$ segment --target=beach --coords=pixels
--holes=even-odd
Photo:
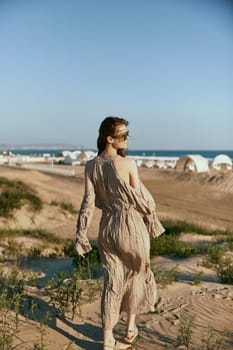
[[[213,269],[202,266],[203,256],[199,255],[183,259],[168,257],[152,257],[151,265],[163,270],[170,269],[178,265],[178,280],[163,287],[158,285],[160,301],[157,314],[138,315],[137,320],[139,331],[139,337],[133,348],[141,350],[168,349],[185,349],[178,345],[177,339],[181,323],[180,314],[185,310],[192,317],[193,345],[196,349],[201,346],[201,338],[205,337],[208,331],[208,327],[212,327],[218,336],[225,340],[225,344],[222,349],[233,349],[232,315],[233,309],[233,286],[228,284],[222,284]],[[182,221],[195,224],[209,230],[233,230],[233,173],[226,173],[220,178],[217,173],[207,174],[190,174],[178,173],[173,170],[166,170],[139,168],[140,178],[155,198],[157,214],[160,220]],[[17,168],[1,166],[0,170],[1,176],[13,180],[17,179],[25,182],[36,190],[44,202],[43,210],[38,214],[32,213],[25,207],[15,212],[13,219],[0,218],[0,228],[14,229],[18,228],[29,229],[44,229],[64,238],[74,238],[77,214],[61,212],[57,207],[51,205],[51,201],[71,203],[78,212],[84,191],[84,166],[75,166],[75,176],[70,177]],[[82,306],[82,314],[75,316],[73,322],[67,319],[63,320],[57,318],[46,328],[46,336],[47,348],[52,350],[63,349],[68,349],[69,342],[73,342],[71,349],[102,350],[101,343],[102,336],[100,310],[100,295],[95,301]],[[191,245],[211,241],[213,237],[198,235],[194,232],[181,234],[182,239]],[[98,223],[101,213],[97,208],[87,234],[92,242],[96,242],[98,233]],[[26,339],[31,340],[36,333],[36,325],[32,321],[29,326],[22,327],[21,331]],[[115,330],[116,336],[120,340],[124,333],[125,316],[121,315]],[[193,283],[193,278],[201,271],[203,280],[198,284]],[[49,263],[46,267],[46,273],[50,274]],[[64,262],[64,266],[69,269],[69,263]],[[228,335],[224,333],[225,328],[229,330]]]

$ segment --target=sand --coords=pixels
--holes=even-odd
[[[180,315],[185,309],[189,316],[195,316],[192,327],[194,333],[193,338],[193,347],[201,349],[201,338],[207,335],[208,326],[212,326],[218,337],[226,340],[223,349],[233,349],[232,315],[233,311],[233,286],[220,283],[214,270],[202,267],[203,256],[197,256],[186,259],[174,259],[162,257],[153,258],[152,265],[162,270],[174,268],[178,263],[178,281],[168,285],[164,288],[158,286],[159,294],[161,301],[158,307],[159,314],[138,315],[137,320],[139,331],[139,337],[133,348],[143,350],[165,349],[165,343],[168,349],[178,348],[177,338],[181,323]],[[223,175],[221,181],[210,180],[212,176],[178,174],[173,171],[139,168],[141,179],[150,190],[155,198],[157,205],[157,213],[160,219],[182,220],[187,222],[194,223],[209,229],[226,229],[233,230],[233,209],[232,174]],[[39,193],[45,204],[41,213],[37,215],[33,214],[25,207],[16,213],[13,220],[0,219],[0,228],[43,228],[60,236],[70,238],[74,237],[75,230],[76,214],[66,213],[58,208],[50,205],[51,201],[62,201],[73,204],[78,211],[84,190],[83,175],[83,166],[75,166],[76,176],[72,178],[0,166],[0,175],[12,179],[19,179],[29,184]],[[53,350],[66,349],[70,341],[74,341],[71,349],[101,350],[102,333],[100,311],[100,296],[95,301],[82,307],[82,316],[76,316],[74,320],[60,320],[54,317],[47,328],[45,338],[47,349]],[[181,238],[190,244],[207,243],[214,239],[210,236],[202,236],[191,232],[187,234],[182,234]],[[38,332],[35,323],[27,321],[20,332],[24,340],[36,339]],[[91,240],[96,240],[98,223],[100,212],[96,210],[88,234]],[[121,315],[115,330],[116,335],[119,339],[124,335],[125,315]],[[48,277],[56,270],[56,262],[51,262],[41,268]],[[198,274],[202,273],[202,283],[195,285],[193,281]],[[64,269],[72,268],[72,262],[64,259]],[[49,309],[48,305],[44,302],[41,307],[42,313]],[[58,270],[62,270],[63,263],[59,261]],[[229,334],[225,337],[224,332],[225,327],[229,330]],[[30,349],[21,345],[20,349]]]

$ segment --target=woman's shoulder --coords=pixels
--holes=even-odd
[[[136,164],[135,160],[131,158],[119,156],[115,158],[116,161],[131,165],[132,165]]]
[[[114,160],[115,165],[117,165],[126,169],[128,169],[129,172],[135,171],[135,170],[137,167],[135,160],[131,158],[124,157],[118,156],[120,157],[116,157]]]
[[[137,166],[135,160],[131,158],[125,157],[120,157],[116,159],[121,159],[119,160],[122,164],[123,165],[130,169],[135,169]]]

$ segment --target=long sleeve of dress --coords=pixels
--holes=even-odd
[[[152,238],[160,236],[165,230],[164,228],[158,219],[156,213],[156,205],[154,200],[151,194],[150,193],[142,183],[141,186],[141,190],[142,196],[143,198],[148,200],[148,205],[150,209],[150,213],[146,215],[143,216],[143,219],[149,233]]]
[[[135,204],[137,210],[142,214],[144,222],[151,237],[157,237],[162,234],[165,230],[164,228],[158,219],[156,213],[156,205],[154,200],[151,194],[144,185],[143,183],[140,183],[140,189],[136,190],[131,190],[131,195]]]
[[[92,249],[89,241],[87,237],[87,231],[92,219],[94,209],[95,205],[95,196],[94,191],[92,191],[87,194],[84,195],[81,205],[80,210],[77,221],[76,228],[76,242],[75,246],[76,250],[79,255],[82,255],[89,252]]]

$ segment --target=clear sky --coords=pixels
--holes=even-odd
[[[108,115],[121,116],[130,121],[129,128],[132,137],[129,142],[130,149],[233,149],[233,7],[231,1],[221,0],[0,0],[0,144],[61,143],[83,145],[88,148],[95,148],[99,124]]]

